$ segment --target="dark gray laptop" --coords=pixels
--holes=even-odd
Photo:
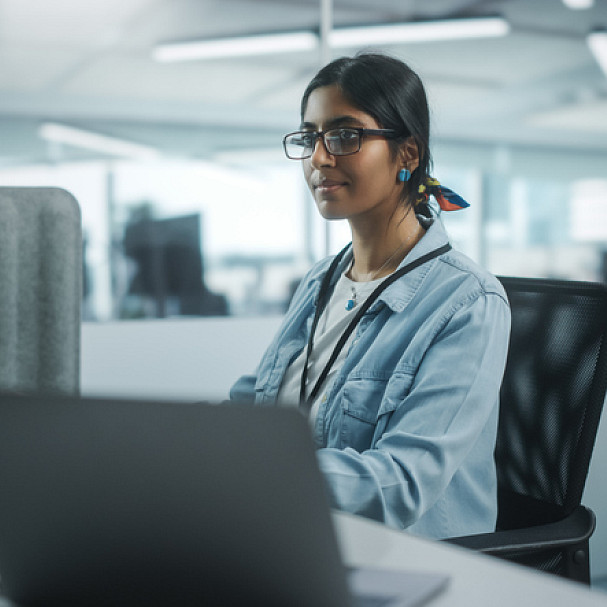
[[[357,603],[365,588],[352,592],[337,546],[323,480],[317,466],[307,422],[297,411],[288,409],[121,400],[22,397],[6,395],[0,397],[0,581],[3,595],[15,603],[28,606],[167,605],[347,607]],[[445,576],[429,576],[424,600],[444,586]]]

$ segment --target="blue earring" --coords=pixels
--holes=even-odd
[[[409,181],[411,177],[411,173],[408,169],[404,168],[400,170],[398,174],[398,178],[400,182],[405,182]]]

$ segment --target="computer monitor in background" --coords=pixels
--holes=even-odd
[[[204,280],[204,265],[201,250],[201,217],[198,213],[159,219],[142,218],[127,224],[123,240],[124,252],[136,265],[136,270],[128,289],[128,295],[146,298],[155,303],[155,317],[164,317],[171,315],[192,315],[196,316],[223,315],[229,313],[225,296],[212,293],[206,286]]]

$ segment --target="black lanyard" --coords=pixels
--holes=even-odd
[[[339,354],[362,317],[385,289],[401,277],[425,263],[445,253],[451,249],[451,245],[447,244],[431,251],[399,269],[382,281],[362,304],[338,341],[328,361],[315,384],[309,396],[305,397],[309,361],[313,347],[314,337],[320,317],[328,301],[330,283],[336,269],[350,245],[346,246],[333,260],[323,279],[320,289],[315,313],[307,346],[306,358],[302,372],[300,388],[300,405],[309,412],[311,407]]]

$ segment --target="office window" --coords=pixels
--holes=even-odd
[[[0,170],[0,182],[4,185],[52,185],[65,188],[74,194],[82,207],[84,267],[83,319],[97,320],[195,316],[283,314],[298,281],[315,261],[339,250],[351,240],[347,221],[324,222],[303,180],[300,164],[284,160],[279,150],[238,157],[238,163],[186,160],[78,162],[16,167]],[[446,163],[435,166],[434,175],[472,204],[467,210],[441,213],[453,245],[496,274],[607,281],[607,179],[600,175],[581,178],[541,177],[488,170],[473,163],[464,168]]]
[[[597,281],[605,280],[605,252],[607,248],[607,231],[603,226],[607,226],[607,181],[603,179],[542,179],[512,176],[508,178],[488,176],[489,186],[486,190],[485,206],[486,212],[483,235],[487,267],[496,274]],[[504,190],[507,194],[504,200]]]
[[[310,255],[306,251],[304,188],[298,164],[285,161],[280,156],[269,160],[259,159],[231,168],[225,164],[185,160],[149,162],[100,162],[29,166],[0,171],[0,184],[64,187],[76,196],[82,208],[84,268],[83,317],[87,320],[150,318],[177,316],[253,315],[282,313],[290,298],[292,288],[309,265]]]
[[[112,217],[115,241],[120,243],[114,259],[114,297],[117,318],[160,317],[179,315],[251,315],[283,312],[289,297],[290,284],[299,278],[305,254],[304,243],[302,196],[298,168],[280,160],[267,162],[253,162],[233,168],[200,161],[161,162],[152,164],[120,163],[113,167]]]

